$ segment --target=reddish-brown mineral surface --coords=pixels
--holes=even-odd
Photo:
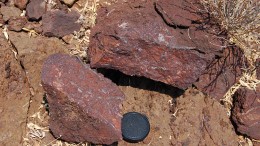
[[[47,94],[47,99],[49,103],[50,111],[50,128],[56,138],[57,137],[69,142],[89,142],[103,144],[110,144],[121,139],[121,122],[120,105],[124,99],[124,95],[116,85],[101,75],[90,69],[88,65],[83,64],[78,58],[67,55],[59,54],[52,55],[45,61],[42,72],[42,84]]]
[[[248,88],[243,88],[238,90],[235,95],[235,100],[234,107],[232,111],[232,118],[234,122],[237,126],[237,131],[250,137],[256,139],[260,140],[260,92],[260,86],[258,86],[256,91],[247,89]]]
[[[210,34],[199,29],[197,25],[189,25],[186,29],[170,26],[167,24],[158,11],[165,10],[165,11],[169,9],[166,4],[156,3],[156,5],[160,6],[160,10],[155,5],[153,2],[136,1],[134,2],[131,1],[123,3],[118,3],[109,7],[102,8],[98,11],[97,22],[96,26],[92,29],[91,33],[90,45],[88,50],[89,58],[90,56],[91,67],[98,68],[109,68],[118,70],[126,74],[131,75],[144,76],[148,78],[178,87],[184,89],[190,86],[195,82],[215,56],[216,52],[221,51],[221,42],[217,40]],[[190,18],[189,12],[183,13],[182,20],[185,21],[185,26],[193,22]],[[182,8],[173,6],[175,11],[181,11]]]

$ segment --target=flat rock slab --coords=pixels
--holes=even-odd
[[[0,146],[15,146],[22,145],[23,138],[26,134],[26,129],[27,115],[31,94],[30,95],[29,84],[25,72],[20,64],[20,62],[16,59],[12,48],[2,34],[0,34],[0,63],[1,61],[0,68],[0,126]]]
[[[197,29],[197,25],[192,25],[185,29],[176,28],[168,25],[157,11],[153,2],[137,1],[130,1],[122,3],[119,2],[111,6],[102,8],[98,12],[97,23],[91,31],[90,44],[88,51],[88,54],[90,58],[91,67],[98,68],[108,68],[118,70],[128,75],[132,75],[143,76],[154,80],[159,81],[184,89],[191,86],[195,82],[215,56],[215,53],[221,50],[221,48],[215,46],[221,46],[221,42],[213,39],[212,35],[204,31]],[[211,45],[213,41],[215,45]]]
[[[80,15],[79,13],[73,10],[71,12],[67,12],[60,10],[52,10],[54,11],[49,11],[44,14],[42,19],[43,33],[45,35],[50,37],[53,36],[58,37],[62,37],[66,35],[71,34],[75,31],[79,31],[79,30],[81,26],[77,21],[79,19]]]
[[[42,72],[42,84],[47,94],[47,98],[50,109],[50,128],[56,138],[57,137],[69,142],[89,142],[101,144],[110,144],[121,139],[121,123],[120,104],[122,104],[124,98],[124,94],[119,89],[116,85],[102,75],[91,70],[89,66],[82,63],[78,58],[67,55],[59,54],[52,55],[45,61]]]
[[[234,122],[237,126],[237,131],[250,137],[254,139],[260,140],[260,92],[260,88],[259,84],[256,90],[257,91],[246,89],[248,88],[242,88],[237,91],[234,96],[235,100],[234,105],[234,107],[232,111],[232,118]]]

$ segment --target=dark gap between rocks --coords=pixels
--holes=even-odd
[[[145,90],[154,91],[171,96],[174,99],[180,96],[184,93],[184,90],[171,86],[161,82],[152,80],[144,77],[132,76],[126,75],[120,72],[120,71],[109,69],[105,69],[101,68],[103,69],[97,69],[98,72],[102,74],[107,78],[108,78],[113,82],[119,86],[129,86]]]

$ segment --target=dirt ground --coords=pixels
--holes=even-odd
[[[230,120],[226,109],[218,102],[211,98],[204,95],[195,88],[191,88],[186,91],[181,90],[165,84],[140,77],[135,77],[127,76],[119,72],[110,70],[102,70],[100,72],[117,84],[125,95],[126,99],[123,104],[123,113],[134,111],[145,114],[149,119],[151,126],[151,130],[147,138],[142,142],[133,144],[121,141],[114,145],[125,146],[137,145],[142,146],[164,146],[173,145],[182,146],[205,145],[224,145],[228,146],[241,145],[250,145],[251,143],[246,141],[242,136],[237,135]],[[86,145],[92,145],[87,143],[71,144],[64,142],[54,138],[48,128],[48,110],[44,91],[42,87],[40,78],[43,61],[50,55],[56,53],[71,53],[79,45],[77,39],[72,43],[66,43],[61,39],[52,37],[50,38],[39,35],[35,36],[31,36],[25,32],[19,32],[7,31],[9,38],[7,41],[5,34],[1,33],[0,38],[0,114],[0,146],[16,146],[20,145],[31,146]],[[0,32],[6,32],[1,27]],[[260,144],[255,142],[256,146]]]

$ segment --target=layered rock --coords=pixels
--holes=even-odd
[[[102,75],[91,70],[89,66],[82,63],[78,58],[67,55],[60,54],[56,54],[49,57],[44,64],[42,72],[42,84],[47,94],[47,99],[49,103],[50,117],[50,128],[56,138],[57,137],[69,142],[89,142],[101,144],[110,144],[121,139],[121,122],[120,105],[125,97],[116,85]]]
[[[182,19],[186,22],[182,25],[177,23],[173,26],[166,22],[165,14],[161,12],[165,12],[168,14],[167,10],[170,10],[167,4],[172,4],[176,1],[162,1],[157,3],[141,1],[130,1],[128,2],[118,3],[109,7],[102,8],[98,11],[97,22],[96,26],[91,31],[90,45],[88,51],[91,67],[98,68],[109,68],[118,70],[126,74],[131,75],[144,76],[148,78],[178,87],[184,89],[191,86],[198,78],[209,64],[214,58],[217,52],[221,50],[221,42],[213,37],[213,35],[199,29],[199,24],[192,24],[197,19],[204,19],[198,15],[193,14],[197,16],[194,20],[190,19],[189,12],[184,13]],[[181,11],[182,7],[174,7],[176,11]],[[175,26],[185,26],[186,29],[177,27]]]

